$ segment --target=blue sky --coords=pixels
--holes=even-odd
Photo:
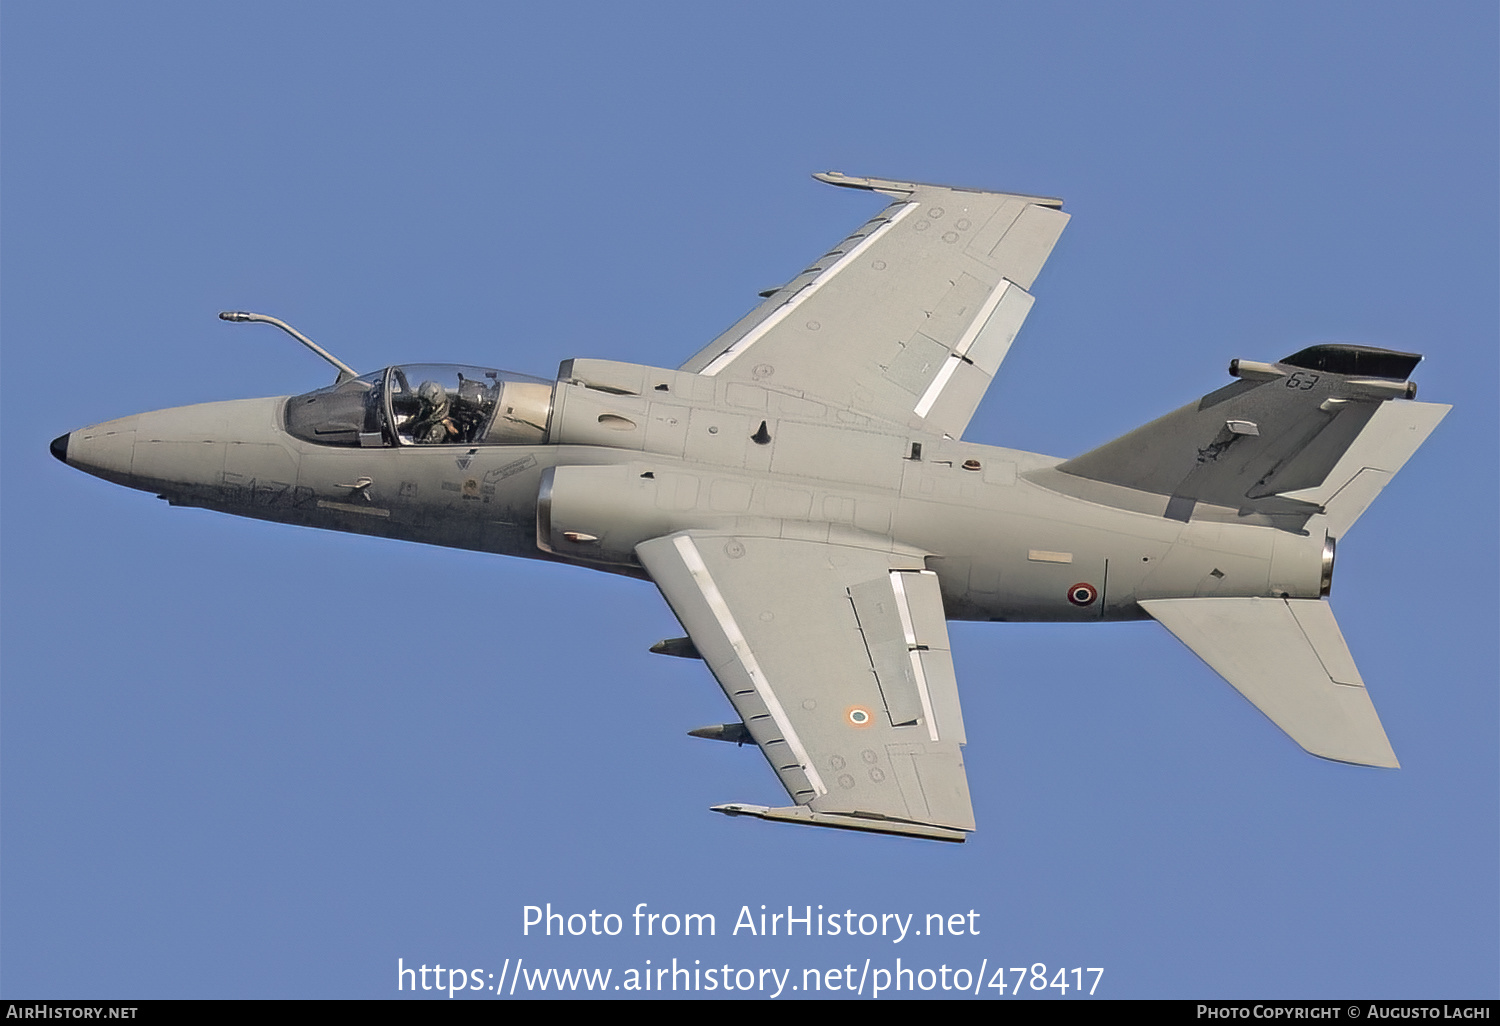
[[[1494,997],[1500,989],[1500,789],[1497,785],[1497,12],[1485,3],[654,5],[7,3],[1,12],[0,476],[0,993],[7,997],[393,997],[404,966],[639,969],[667,963],[787,968],[989,966],[1103,967],[1098,994],[1113,997]],[[962,847],[778,826],[709,814],[717,802],[780,803],[781,789],[758,754],[685,736],[730,711],[703,666],[646,653],[678,626],[649,585],[576,569],[263,524],[165,504],[59,466],[46,451],[55,434],[132,412],[210,400],[302,392],[331,381],[327,366],[267,328],[217,322],[221,308],[283,316],[363,372],[394,362],[460,361],[548,376],[573,355],[674,367],[880,206],[810,180],[825,169],[1064,196],[1074,219],[1035,287],[1037,305],[966,438],[1068,457],[1224,384],[1230,358],[1274,360],[1316,341],[1345,340],[1423,353],[1421,396],[1456,408],[1341,545],[1332,603],[1404,768],[1366,771],[1307,757],[1158,625],[952,625],[979,831]],[[741,906],[884,914],[978,913],[979,936],[890,939],[731,935]],[[523,937],[523,907],[548,903],[563,911],[714,913],[715,938]]]

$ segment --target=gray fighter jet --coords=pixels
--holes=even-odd
[[[796,823],[961,841],[975,826],[961,750],[967,740],[945,621],[1160,621],[1310,754],[1354,764],[1395,767],[1398,763],[1327,601],[1339,539],[1451,408],[1417,401],[1409,377],[1421,356],[1343,343],[1313,345],[1277,362],[1231,361],[1228,385],[1070,461],[961,440],[965,428],[1031,308],[1033,282],[1068,220],[1060,200],[825,173],[821,181],[891,196],[891,204],[675,370],[594,359],[566,360],[552,380],[469,366],[403,365],[361,375],[297,335],[340,369],[336,384],[303,395],[209,403],[130,416],[59,436],[51,452],[79,470],[183,504],[276,521],[582,565],[653,581],[688,634],[652,650],[705,661],[739,718],[692,734],[759,746],[793,802],[786,807],[721,804],[716,811]],[[226,313],[224,319],[279,322],[259,314]]]

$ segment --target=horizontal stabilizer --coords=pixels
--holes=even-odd
[[[1140,605],[1309,753],[1329,760],[1395,769],[1399,765],[1329,605],[1320,599],[1210,598],[1141,600]]]
[[[730,816],[748,815],[767,820],[924,838],[962,843],[967,837],[966,832],[930,824],[894,819],[846,814],[817,813],[806,806],[777,808],[733,803],[711,807],[713,811],[720,812]]]

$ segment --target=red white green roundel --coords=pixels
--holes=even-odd
[[[1085,582],[1081,582],[1072,585],[1068,590],[1067,595],[1069,601],[1073,604],[1080,607],[1086,607],[1094,603],[1097,598],[1097,591],[1093,585]]]

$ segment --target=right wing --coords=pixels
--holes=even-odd
[[[773,538],[686,531],[641,543],[637,554],[796,805],[784,808],[734,804],[715,807],[721,813],[961,842],[975,826],[960,749],[965,739],[937,576],[923,569],[922,556],[844,542]]]
[[[1031,285],[1069,219],[1058,199],[848,176],[832,171],[814,176],[831,184],[880,192],[897,201],[765,300],[686,363],[680,369],[807,396],[845,410],[934,433],[960,437],[1032,306]]]

